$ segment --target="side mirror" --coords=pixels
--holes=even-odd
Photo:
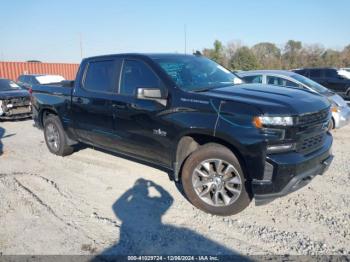
[[[68,80],[64,80],[59,83],[63,86],[61,87],[74,87],[74,81]]]
[[[138,99],[147,100],[152,100],[156,101],[165,106],[166,104],[166,95],[164,95],[162,94],[162,90],[158,88],[137,88],[136,98]]]
[[[162,99],[162,97],[161,90],[157,88],[138,88],[137,91],[137,98],[140,99]]]

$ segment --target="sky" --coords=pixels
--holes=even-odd
[[[190,52],[212,46],[216,38],[224,43],[240,40],[244,44],[251,46],[260,42],[272,42],[281,47],[290,39],[301,41],[308,44],[319,43],[329,48],[341,49],[350,43],[350,0],[344,0],[197,0],[53,0],[0,0],[0,60],[13,61],[39,60],[45,62],[56,62],[79,63],[82,57],[114,53],[137,52],[185,52],[185,26],[187,31],[186,52]]]

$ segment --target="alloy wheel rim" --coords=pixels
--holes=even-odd
[[[236,168],[231,164],[221,159],[209,159],[203,161],[197,166],[193,172],[192,179],[192,185],[194,190],[199,198],[203,201],[209,205],[216,207],[221,207],[230,205],[234,203],[239,197],[241,193],[242,189],[242,180],[240,175]]]
[[[50,123],[47,127],[46,134],[47,141],[49,145],[50,148],[55,151],[58,151],[60,145],[59,134],[58,130],[55,125],[54,125]]]

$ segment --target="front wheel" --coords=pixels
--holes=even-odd
[[[50,115],[45,119],[44,126],[44,133],[46,144],[50,152],[57,155],[61,156],[65,156],[70,154],[73,152],[73,148],[67,144],[67,138],[65,132],[59,119],[56,115]]]
[[[186,196],[193,205],[206,212],[213,214],[225,216],[239,213],[249,205],[251,198],[247,190],[247,186],[248,182],[245,177],[239,162],[235,155],[226,147],[216,144],[209,144],[201,147],[190,155],[183,166],[182,177],[182,185]]]

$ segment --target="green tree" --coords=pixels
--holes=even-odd
[[[283,67],[286,69],[296,68],[300,66],[301,65],[300,60],[300,55],[302,48],[302,43],[299,41],[289,40],[286,44],[284,48],[283,61]]]
[[[223,45],[219,40],[215,40],[214,44],[212,49],[203,49],[203,54],[207,57],[213,60],[222,65],[227,66],[227,62],[225,62],[225,49]]]
[[[257,69],[258,67],[258,63],[257,59],[254,54],[248,47],[244,46],[237,50],[233,56],[230,61],[230,68],[234,69],[235,70],[250,70]]]
[[[329,67],[333,67],[335,66],[340,67],[342,66],[341,61],[341,53],[338,51],[330,49],[327,49],[322,55],[322,66]]]
[[[346,46],[341,53],[340,57],[341,63],[342,66],[346,67],[350,67],[350,44]]]
[[[275,44],[267,42],[263,42],[255,45],[251,48],[251,49],[258,61],[260,68],[265,69],[276,69],[281,68],[281,51]]]
[[[322,55],[323,55],[325,51],[324,47],[318,44],[312,44],[314,45],[309,45],[303,48],[300,53],[301,54],[299,58],[299,66],[310,67],[314,67],[321,66],[323,63]]]

